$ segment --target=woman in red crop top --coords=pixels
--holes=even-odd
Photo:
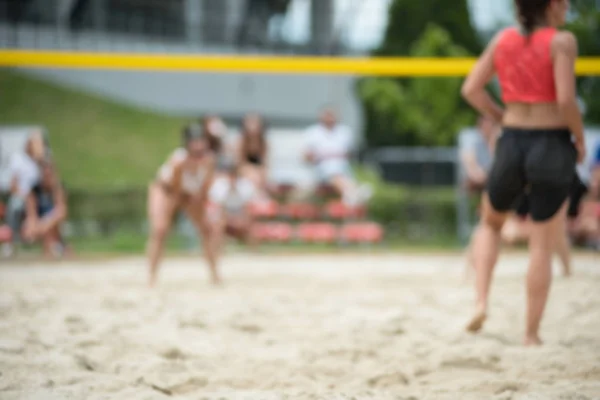
[[[556,240],[562,232],[566,220],[567,198],[577,163],[585,157],[585,149],[582,120],[576,100],[574,65],[577,54],[577,41],[571,33],[557,30],[565,21],[570,0],[515,0],[521,27],[505,29],[494,38],[479,59],[462,87],[462,95],[476,109],[502,123],[503,131],[497,143],[494,163],[489,174],[487,193],[483,199],[481,220],[474,234],[473,242],[477,300],[475,313],[466,329],[474,333],[481,329],[486,318],[490,283],[499,252],[500,232],[508,212],[520,194],[528,193],[532,223],[529,245],[530,259],[527,278],[527,323],[524,345],[540,345],[541,341],[538,333],[551,282],[551,259]],[[496,104],[486,92],[485,86],[495,75],[499,78],[505,109]]]

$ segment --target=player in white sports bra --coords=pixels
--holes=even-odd
[[[210,268],[212,283],[219,283],[220,279],[217,267],[217,254],[210,242],[215,235],[211,234],[211,225],[206,222],[205,213],[209,189],[212,183],[215,169],[215,155],[212,149],[214,144],[200,124],[195,123],[186,127],[183,132],[183,147],[176,149],[158,171],[156,180],[150,184],[148,195],[148,215],[150,223],[150,233],[147,248],[149,260],[149,284],[153,287],[156,283],[159,266],[166,238],[169,232],[173,218],[176,212],[180,210],[185,212],[203,238],[202,242],[206,258]]]

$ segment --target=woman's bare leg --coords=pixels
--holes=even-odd
[[[148,193],[148,215],[150,227],[150,231],[147,246],[147,254],[149,262],[149,286],[153,287],[156,284],[160,262],[163,252],[165,241],[168,235],[173,215],[177,206],[177,201],[168,194],[157,184],[151,184]]]
[[[513,214],[506,218],[506,221],[503,226],[501,233],[501,239],[502,243],[512,246],[528,242],[529,238],[529,222],[528,218],[522,218],[515,214]]]
[[[487,196],[484,194],[482,204],[482,217],[480,222],[474,233],[472,242],[473,260],[475,265],[476,279],[475,285],[476,289],[476,305],[474,314],[467,326],[467,330],[471,332],[478,332],[482,327],[487,315],[489,292],[494,269],[498,257],[500,246],[500,233],[507,214],[496,212],[492,207]]]
[[[567,277],[571,275],[571,245],[568,232],[567,221],[566,215],[565,215],[561,224],[561,228],[557,230],[557,235],[555,251],[559,258],[561,263],[562,268],[563,276]]]
[[[220,284],[221,280],[218,268],[218,261],[223,233],[220,219],[211,221],[207,220],[205,210],[206,206],[204,202],[191,199],[185,207],[186,213],[194,225],[198,233],[201,237],[202,246],[204,255],[208,264],[212,283],[215,284]]]
[[[527,278],[527,325],[524,343],[529,346],[532,345],[539,345],[542,343],[539,337],[539,328],[542,316],[547,302],[552,276],[552,272],[551,265],[553,253],[551,250],[556,244],[559,234],[564,234],[563,230],[568,202],[561,209],[554,217],[547,221],[541,222],[533,222],[531,228],[531,235],[529,244],[530,260]]]
[[[65,207],[58,207],[54,209],[47,215],[39,221],[40,223],[38,227],[37,226],[37,231],[40,235],[44,236],[55,230],[60,229],[62,222],[66,219],[67,215]]]
[[[473,243],[475,234],[475,230],[471,236],[469,242],[465,251],[465,258],[466,260],[464,274],[464,282],[469,282],[472,278],[474,270],[475,272],[475,267],[473,251]]]

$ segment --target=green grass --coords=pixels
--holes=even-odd
[[[50,143],[63,179],[69,187],[86,188],[110,188],[145,185],[155,172],[157,167],[179,142],[179,130],[185,120],[162,115],[109,101],[101,98],[60,87],[7,70],[0,70],[0,125],[39,125],[49,129]]]
[[[263,244],[257,250],[259,254],[287,254],[291,255],[314,254],[334,254],[354,253],[363,251],[378,253],[397,252],[420,253],[455,251],[461,248],[455,240],[447,237],[447,239],[440,239],[426,243],[412,242],[400,239],[387,241],[383,244],[363,247],[353,245],[343,246],[324,244]],[[81,256],[108,255],[138,255],[143,254],[147,237],[137,234],[120,233],[106,238],[72,238],[69,242],[76,254]],[[167,243],[166,249],[169,254],[174,255],[190,253],[189,242],[185,237],[172,236]],[[243,246],[231,242],[226,253],[254,251]]]
[[[75,237],[67,240],[77,254],[87,255],[100,254],[122,254],[126,255],[131,254],[139,255],[145,251],[147,236],[138,233],[124,232],[119,232],[108,237]],[[168,252],[182,252],[186,250],[187,246],[187,242],[185,238],[175,235],[171,235],[168,240],[165,247]]]

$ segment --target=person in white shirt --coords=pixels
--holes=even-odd
[[[220,247],[226,235],[231,236],[248,244],[254,244],[250,233],[253,221],[252,217],[249,211],[249,207],[253,201],[257,199],[258,191],[252,181],[240,174],[239,167],[233,163],[228,163],[222,166],[222,171],[223,175],[216,179],[212,185],[209,192],[209,209],[208,214],[211,221],[217,227],[214,231],[219,232],[219,239],[214,241]]]
[[[68,210],[65,191],[54,164],[50,158],[43,160],[40,166],[41,170],[41,176],[40,181],[29,193],[26,205],[26,213],[23,232],[24,239],[31,242],[39,240],[43,244],[44,255],[50,257],[60,257],[67,254],[70,251],[61,234],[61,226],[67,217]]]
[[[35,130],[29,137],[26,143],[24,152],[16,153],[12,155],[9,166],[9,172],[11,179],[10,192],[10,197],[7,209],[7,222],[13,234],[13,242],[19,243],[21,235],[21,229],[25,215],[26,201],[31,191],[39,182],[41,177],[39,164],[43,159],[46,152],[46,147],[42,132]],[[8,243],[3,246],[3,255],[8,256],[12,255],[14,251],[14,247],[13,243]]]
[[[353,150],[353,142],[351,133],[348,127],[338,123],[336,113],[330,108],[326,108],[322,113],[319,123],[308,128],[305,134],[306,138],[305,160],[314,165],[320,183],[332,186],[346,204],[352,205],[366,201],[372,195],[369,187],[365,186],[358,186],[353,177],[349,159]]]

